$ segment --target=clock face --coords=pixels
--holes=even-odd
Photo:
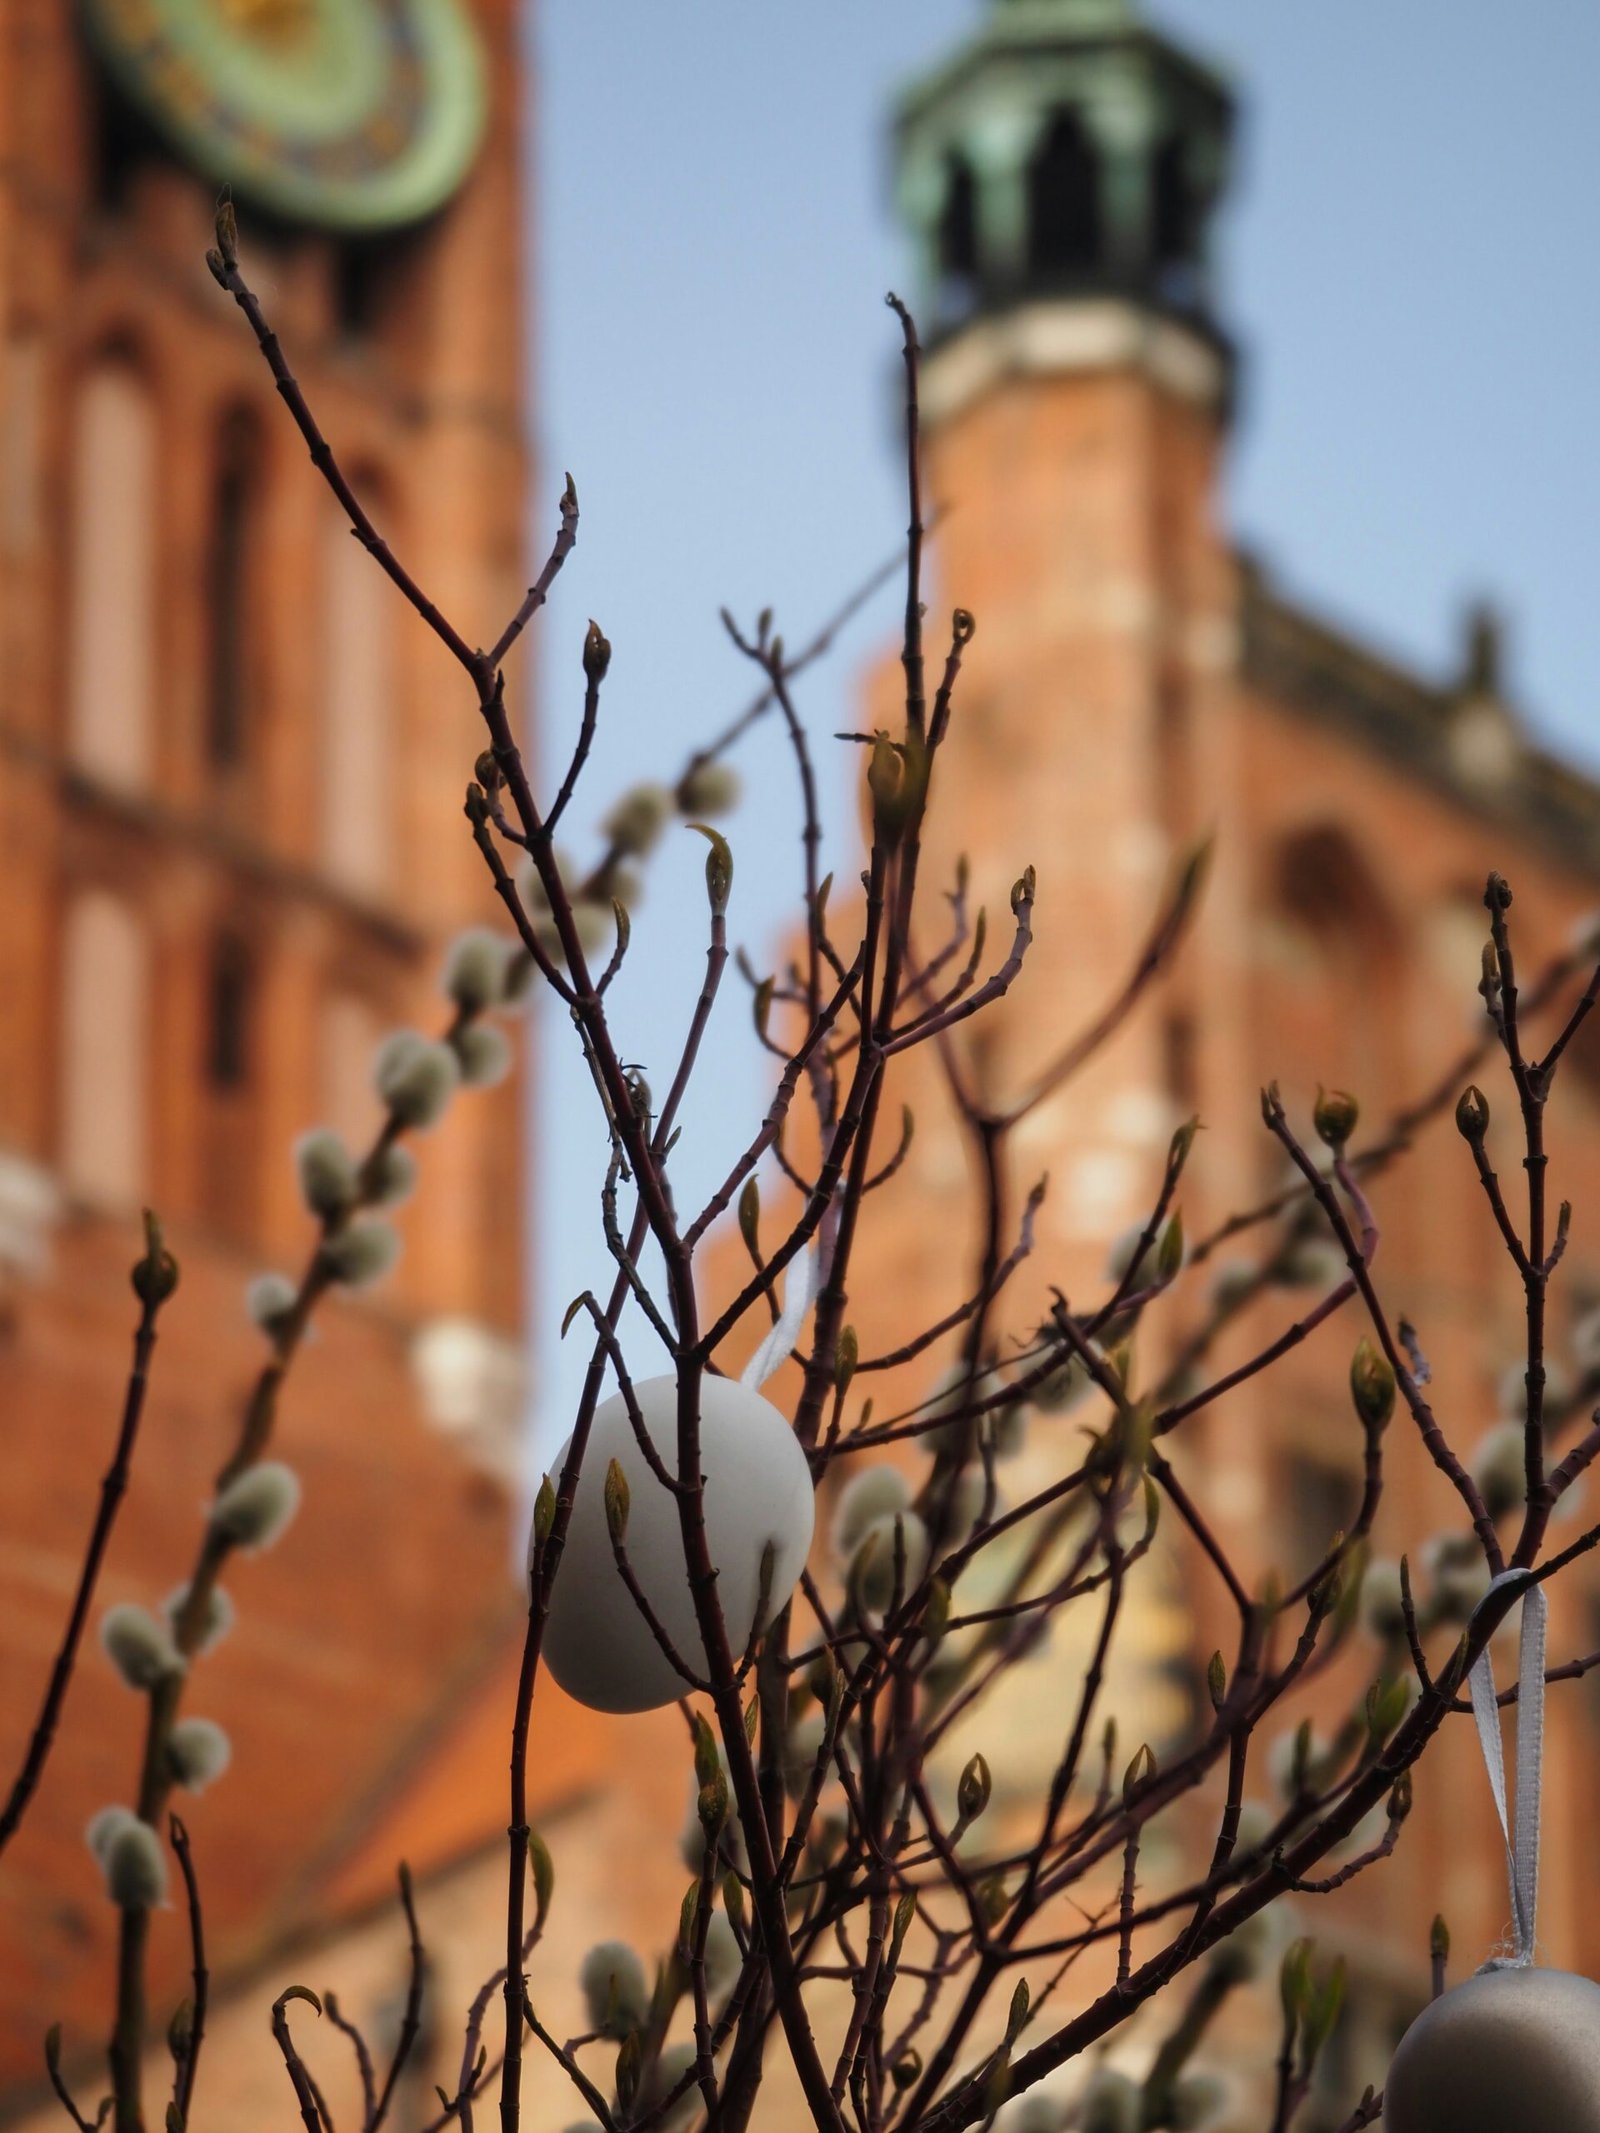
[[[485,114],[485,71],[478,37],[459,0],[79,0],[90,38],[120,88],[196,170],[287,219],[353,233],[376,233],[417,221],[442,205],[464,176],[481,138]]]

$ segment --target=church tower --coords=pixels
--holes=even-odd
[[[894,132],[899,207],[916,243],[928,496],[943,510],[931,631],[955,601],[978,618],[942,775],[962,792],[961,836],[973,863],[973,901],[1003,915],[1010,883],[1027,862],[1038,868],[1039,960],[1051,964],[1051,981],[1027,985],[996,1021],[979,1068],[992,1096],[1016,1092],[1123,978],[1175,858],[1197,827],[1188,734],[1227,650],[1231,570],[1211,517],[1234,364],[1214,311],[1213,222],[1227,170],[1234,107],[1219,76],[1139,22],[1127,0],[990,0],[976,36],[901,97]],[[1052,1192],[1042,1219],[1050,1244],[1098,1267],[1108,1237],[1129,1219],[1181,1107],[1192,1110],[1182,1015],[1145,1020],[1038,1120],[1051,1151]]]
[[[297,1133],[327,1123],[363,1148],[382,1120],[368,1080],[374,1043],[396,1025],[441,1030],[440,951],[457,929],[497,913],[460,810],[478,741],[471,691],[349,532],[308,461],[244,323],[204,266],[218,194],[232,185],[245,268],[344,467],[407,566],[472,641],[490,641],[525,589],[524,97],[513,0],[19,0],[0,21],[0,1348],[10,1512],[0,1550],[0,1658],[13,1760],[61,1623],[121,1404],[141,1205],[160,1210],[184,1276],[166,1320],[139,1464],[100,1597],[154,1603],[181,1574],[263,1344],[244,1314],[246,1280],[268,1267],[300,1272],[311,1242],[290,1151]],[[522,1393],[521,1101],[516,1082],[463,1096],[424,1145],[398,1271],[371,1295],[332,1305],[283,1402],[281,1447],[306,1487],[294,1544],[240,1576],[240,1626],[205,1703],[235,1734],[239,1771],[203,1811],[222,1964],[249,1959],[278,1907],[337,1851],[357,1801],[381,1796],[385,1757],[467,1678],[506,1621],[506,1471],[515,1457]],[[86,1815],[133,1784],[132,1712],[92,1648],[83,1657],[46,1795],[8,1857],[0,1897],[0,2081],[37,2078],[39,2035],[56,2018],[81,2042],[104,1999],[107,1911],[80,1835]]]

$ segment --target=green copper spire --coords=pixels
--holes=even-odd
[[[948,335],[974,318],[1023,303],[1116,295],[1151,306],[1212,334],[1209,231],[1226,172],[1233,117],[1232,95],[1216,72],[1142,23],[1132,0],[991,0],[977,36],[902,96],[894,128],[899,208],[917,239],[921,269],[920,309],[931,340]]]

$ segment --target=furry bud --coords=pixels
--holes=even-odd
[[[225,1637],[234,1625],[236,1614],[234,1604],[224,1588],[213,1583],[206,1595],[198,1638],[193,1647],[194,1656],[203,1656]],[[190,1587],[186,1584],[176,1588],[165,1597],[161,1604],[161,1613],[174,1628],[188,1597]]]
[[[743,1966],[743,1954],[732,1924],[724,1912],[718,1911],[709,1920],[705,1950],[705,1969],[707,1988],[713,2000],[720,2000],[733,1990]]]
[[[882,1613],[911,1594],[920,1583],[928,1563],[929,1540],[925,1524],[915,1512],[909,1511],[880,1515],[866,1528],[850,1567],[850,1587],[859,1605],[870,1613]]]
[[[1522,1423],[1509,1421],[1497,1426],[1481,1439],[1473,1454],[1470,1469],[1491,1518],[1499,1519],[1522,1507],[1526,1500],[1525,1431]]]
[[[330,1128],[316,1128],[301,1136],[295,1144],[294,1154],[301,1193],[309,1212],[323,1220],[339,1217],[354,1204],[358,1192],[357,1167],[342,1138]]]
[[[1143,2122],[1141,2091],[1129,2075],[1101,2066],[1092,2077],[1080,2110],[1081,2133],[1139,2133]]]
[[[380,1279],[392,1269],[400,1255],[401,1244],[399,1232],[383,1218],[366,1217],[351,1222],[324,1241],[318,1253],[320,1267],[328,1279],[348,1287],[363,1287]]]
[[[172,1726],[167,1741],[168,1767],[175,1782],[191,1792],[199,1793],[226,1771],[231,1760],[231,1743],[225,1730],[218,1723],[202,1717],[181,1719]]]
[[[101,1860],[111,1901],[124,1910],[147,1910],[163,1902],[166,1892],[166,1863],[157,1833],[143,1822],[131,1816],[108,1837]]]
[[[488,927],[473,927],[458,935],[448,950],[442,976],[444,995],[469,1014],[478,1014],[503,1003],[505,975],[513,944]]]
[[[109,1805],[97,1811],[86,1827],[85,1840],[92,1854],[103,1870],[111,1842],[126,1827],[138,1819],[130,1809],[121,1805]]]
[[[134,1690],[149,1691],[171,1676],[184,1674],[187,1665],[174,1642],[169,1628],[146,1610],[132,1603],[121,1603],[110,1608],[101,1620],[100,1633],[102,1645],[124,1683]]]
[[[404,1201],[414,1189],[418,1173],[418,1166],[415,1158],[409,1150],[397,1144],[391,1144],[382,1150],[369,1169],[366,1197],[371,1206],[392,1207]]]
[[[1405,1637],[1406,1629],[1400,1566],[1395,1560],[1379,1558],[1369,1561],[1363,1574],[1360,1591],[1360,1613],[1362,1622],[1368,1633],[1386,1641],[1394,1641]]]
[[[842,1487],[837,1500],[831,1535],[832,1550],[841,1562],[849,1562],[869,1527],[877,1520],[908,1508],[911,1493],[908,1481],[898,1469],[883,1463],[859,1468]]]
[[[451,1043],[458,1063],[462,1085],[470,1087],[491,1087],[502,1081],[510,1071],[513,1056],[511,1043],[505,1032],[494,1024],[478,1022],[467,1025],[455,1033]]]
[[[209,1522],[212,1533],[232,1545],[251,1550],[266,1548],[282,1535],[298,1509],[301,1491],[299,1479],[292,1469],[281,1462],[263,1462],[244,1469],[223,1488],[213,1505]]]
[[[691,768],[678,783],[674,797],[679,812],[687,818],[712,818],[731,811],[740,801],[742,787],[739,775],[731,765],[714,761],[699,764]]]
[[[246,1303],[249,1318],[261,1331],[276,1341],[286,1328],[298,1294],[296,1285],[289,1277],[277,1272],[266,1272],[252,1279],[246,1291]]]
[[[614,850],[630,856],[644,857],[652,851],[674,809],[674,796],[664,785],[651,781],[638,783],[623,793],[603,819],[600,828]]]
[[[456,1057],[448,1045],[430,1040],[412,1029],[393,1032],[379,1046],[374,1065],[374,1084],[378,1095],[394,1118],[411,1127],[429,1127],[441,1117],[460,1077]]]
[[[592,2030],[619,2041],[643,2026],[648,2016],[650,1997],[644,1967],[636,1953],[624,1943],[609,1940],[592,1947],[584,1958],[578,1974]]]
[[[532,992],[537,969],[532,954],[518,945],[508,955],[503,982],[503,1006],[508,1009],[523,1006]]]

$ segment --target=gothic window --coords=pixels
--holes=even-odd
[[[99,782],[137,790],[149,781],[152,765],[156,581],[156,420],[151,395],[134,362],[118,352],[96,360],[83,380],[76,409],[70,488],[67,720],[68,752],[79,766]]]
[[[220,935],[212,951],[207,1008],[207,1077],[214,1088],[233,1092],[248,1083],[251,1058],[252,960],[246,944],[234,934]]]
[[[1152,246],[1159,269],[1194,263],[1198,222],[1194,193],[1187,171],[1183,142],[1170,136],[1157,147],[1151,167]]]
[[[1263,1063],[1270,1073],[1283,1076],[1286,1095],[1296,1104],[1309,1104],[1318,1082],[1365,1099],[1370,1117],[1384,1097],[1406,1083],[1405,1018],[1398,1010],[1404,942],[1392,905],[1352,835],[1334,822],[1309,825],[1286,838],[1275,852],[1260,946],[1273,971],[1270,1047]]]
[[[330,995],[321,1016],[318,1119],[340,1133],[351,1147],[365,1146],[381,1120],[371,1083],[373,1054],[386,1026],[375,1007],[359,994],[340,992]]]
[[[148,950],[140,917],[128,903],[108,891],[90,888],[71,898],[65,913],[62,955],[62,1008],[60,1084],[60,1164],[69,1191],[88,1200],[122,1206],[138,1202],[146,1187],[148,1142]]]
[[[963,155],[953,151],[946,159],[946,188],[937,231],[938,266],[943,281],[963,288],[976,277],[978,266],[978,242],[976,190],[972,168]]]
[[[206,748],[211,767],[224,773],[241,767],[249,756],[259,680],[252,610],[261,590],[257,571],[262,497],[262,444],[258,420],[246,409],[234,409],[224,418],[218,434],[207,558],[207,601]]]
[[[258,958],[242,935],[225,928],[214,936],[204,968],[202,1010],[203,1070],[206,1096],[200,1128],[200,1199],[203,1215],[219,1233],[243,1242],[252,1238],[257,1210],[257,1186],[261,1155],[258,1106],[255,1101],[256,1049],[260,1034]]]
[[[320,849],[326,870],[357,895],[379,896],[389,884],[392,853],[392,758],[396,733],[393,633],[397,604],[393,589],[349,530],[347,521],[330,501],[323,520],[321,586],[325,603],[324,694],[319,721],[322,736]],[[386,517],[381,484],[370,474],[357,474],[355,488]]]
[[[1028,262],[1032,272],[1047,279],[1068,279],[1085,275],[1102,263],[1101,216],[1099,172],[1092,143],[1078,117],[1062,110],[1049,123],[1028,170]]]

